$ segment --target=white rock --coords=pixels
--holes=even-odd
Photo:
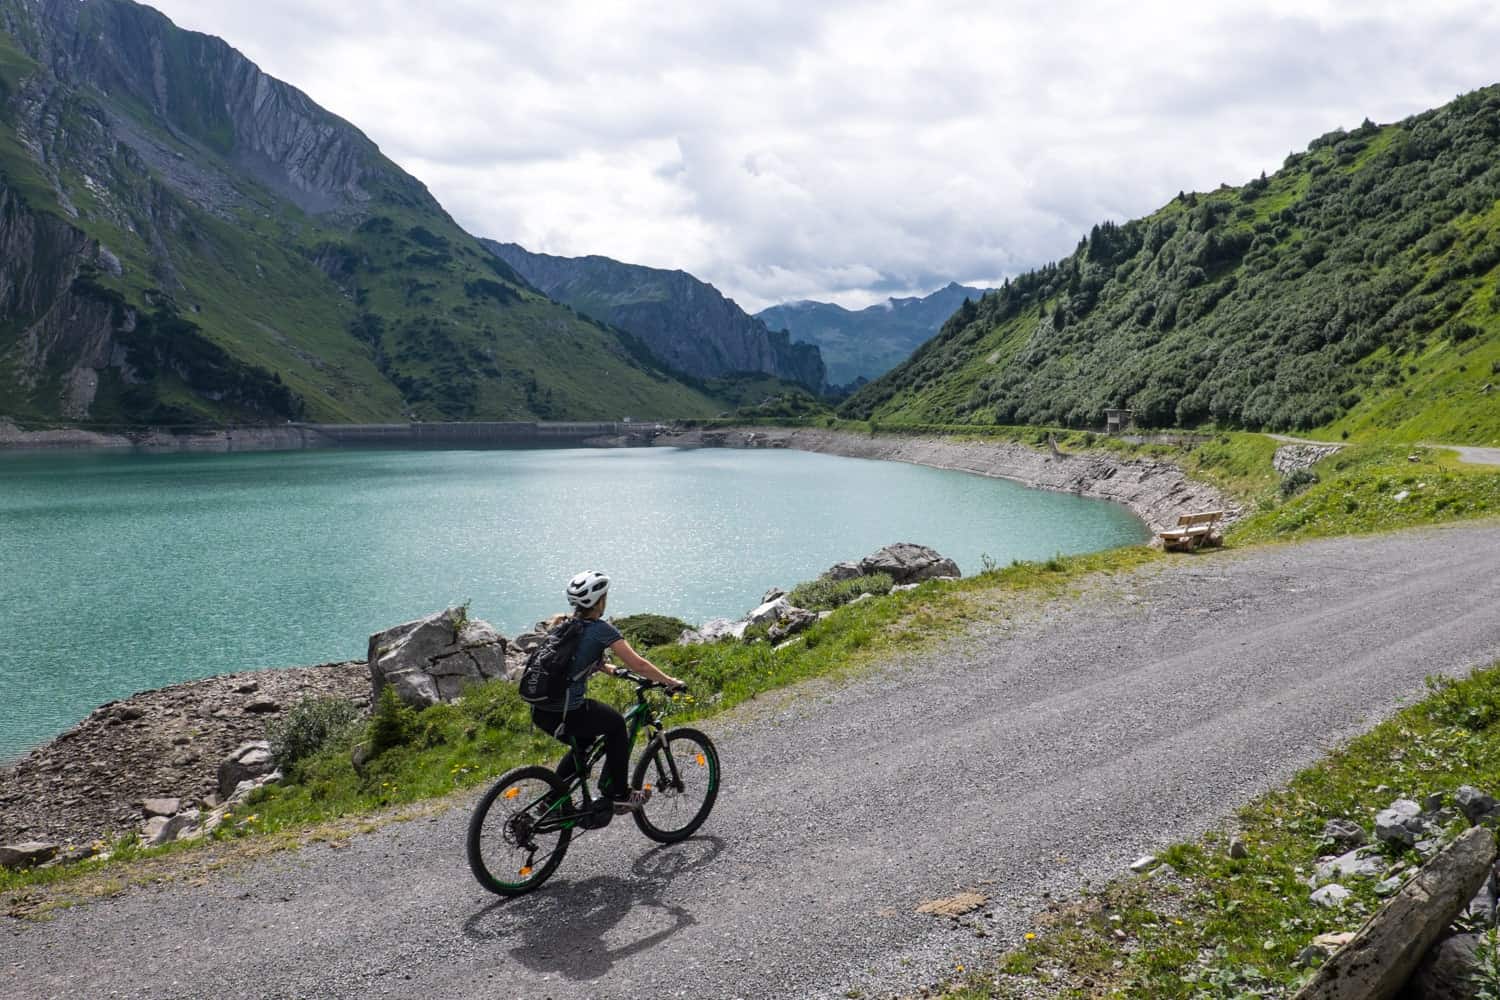
[[[762,604],[749,613],[747,619],[750,625],[771,624],[779,621],[790,608],[790,603],[783,597],[779,597]]]
[[[1328,908],[1340,908],[1352,894],[1348,889],[1341,885],[1335,883],[1320,888],[1311,894],[1310,899],[1312,903]]]
[[[1318,865],[1315,876],[1315,884],[1321,884],[1347,877],[1375,877],[1384,875],[1386,867],[1377,848],[1365,847],[1349,852],[1332,860]]]
[[[1147,871],[1157,864],[1158,860],[1155,856],[1147,855],[1139,858],[1129,866],[1129,870],[1135,873],[1139,874]]]

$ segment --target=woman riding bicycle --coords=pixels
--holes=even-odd
[[[604,777],[600,787],[613,800],[616,814],[640,809],[650,798],[650,789],[630,791],[626,775],[630,746],[625,719],[619,711],[586,696],[587,680],[598,669],[613,674],[616,670],[603,661],[604,651],[613,652],[627,669],[671,688],[683,686],[683,682],[662,672],[651,662],[638,654],[613,625],[602,618],[607,602],[609,578],[595,570],[578,574],[568,583],[567,596],[575,617],[586,622],[568,673],[569,685],[563,700],[533,706],[532,723],[555,737],[566,722],[566,734],[585,752],[599,736],[604,736],[606,752]],[[566,781],[575,773],[576,764],[570,751],[556,769],[559,779]]]

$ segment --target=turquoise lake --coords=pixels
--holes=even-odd
[[[564,606],[563,585],[573,573],[594,567],[612,576],[611,615],[656,611],[689,620],[740,616],[772,585],[788,586],[897,540],[931,545],[972,574],[986,555],[1001,563],[1142,542],[1149,536],[1142,523],[1120,506],[957,472],[780,450],[570,449],[526,451],[327,451],[214,455],[0,454],[0,759],[10,758],[66,729],[100,704],[141,690],[218,673],[363,657],[369,633],[468,599],[472,613],[511,635]]]

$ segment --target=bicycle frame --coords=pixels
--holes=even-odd
[[[567,782],[565,792],[550,804],[535,826],[535,832],[554,832],[558,830],[575,828],[594,813],[598,797],[590,793],[589,779],[596,765],[605,755],[604,739],[596,739],[585,757],[575,737],[569,736],[566,741],[576,762],[582,758],[584,765],[575,768],[574,776]],[[636,702],[624,712],[628,743],[632,749],[643,729],[649,734],[646,746],[649,753],[654,745],[665,747],[664,730],[660,713],[652,710],[645,693],[652,687],[637,680]],[[667,754],[654,758],[660,784],[681,788],[682,782],[675,761]],[[582,808],[578,810],[571,808],[573,793],[582,790]],[[521,811],[527,813],[543,799],[537,799]]]

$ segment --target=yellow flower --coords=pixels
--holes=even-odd
[[[243,821],[245,822],[252,823],[258,820],[258,814],[252,814]]]
[[[1027,932],[1025,935],[1025,940],[1034,940],[1036,936],[1034,932]]]

